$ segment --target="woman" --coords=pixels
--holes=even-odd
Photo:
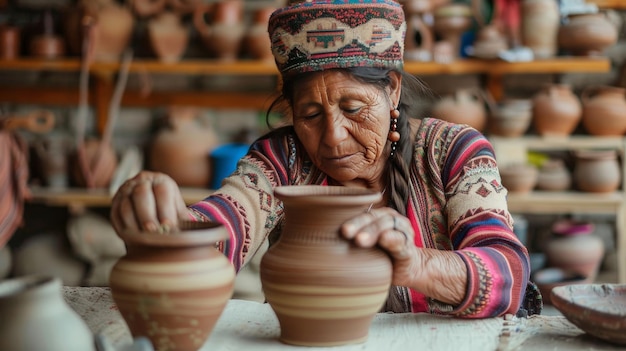
[[[187,208],[174,181],[164,174],[143,172],[123,185],[112,202],[112,222],[117,231],[140,228],[152,231],[175,226],[180,218],[223,222],[230,232],[232,238],[220,246],[237,270],[247,263],[264,241],[272,239],[279,231],[282,219],[282,203],[273,197],[273,188],[285,185],[313,184],[371,188],[383,192],[383,200],[369,211],[346,222],[342,227],[342,236],[364,247],[378,245],[389,253],[393,262],[393,288],[385,307],[386,311],[439,313],[468,318],[483,318],[518,312],[530,277],[528,252],[513,233],[511,216],[507,210],[506,190],[502,187],[492,147],[482,134],[467,126],[452,124],[434,119],[415,119],[415,109],[423,88],[413,76],[402,73],[405,25],[402,7],[392,0],[314,0],[288,6],[275,12],[270,19],[269,31],[276,62],[283,79],[282,97],[275,105],[285,102],[293,125],[275,130],[256,141],[233,174],[208,198]]]

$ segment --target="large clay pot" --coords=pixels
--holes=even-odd
[[[521,34],[522,44],[532,50],[535,58],[548,58],[556,56],[558,48],[558,35],[560,24],[560,15],[557,0],[522,0]]]
[[[453,94],[442,97],[442,99],[436,102],[432,109],[432,116],[436,118],[455,123],[466,124],[480,131],[484,130],[487,120],[487,114],[483,97],[479,90],[473,89],[459,89]]]
[[[21,351],[44,350],[84,351],[96,350],[93,335],[87,325],[81,318],[65,301],[63,297],[61,279],[49,276],[28,275],[0,281],[0,346],[1,350]]]
[[[592,281],[595,279],[604,255],[604,244],[601,238],[594,234],[594,227],[592,223],[572,220],[561,220],[554,223],[552,230],[552,237],[546,244],[544,249],[546,253],[549,266],[560,268],[568,271],[577,273]]]
[[[216,2],[197,6],[194,12],[193,21],[194,25],[206,47],[211,55],[219,60],[230,61],[237,59],[246,30],[243,21],[243,4],[242,0],[223,0]]]
[[[179,15],[172,12],[164,12],[149,20],[148,25],[148,31],[150,43],[152,50],[159,59],[165,63],[174,63],[179,61],[187,47],[189,38],[189,31],[181,22]]]
[[[582,191],[596,193],[607,193],[616,191],[620,186],[622,177],[617,150],[579,150],[574,152],[575,158],[575,162],[573,176],[574,181],[578,189]]]
[[[118,233],[127,245],[127,254],[116,263],[110,273],[110,285],[112,296],[129,328],[134,337],[148,337],[157,351],[192,351],[199,350],[207,340],[228,301],[233,294],[235,273],[233,266],[224,255],[215,248],[215,243],[228,239],[229,235],[224,225],[213,222],[182,222],[178,231],[159,234],[129,231]]]
[[[198,122],[198,110],[192,107],[172,106],[167,117],[168,127],[159,131],[152,141],[149,152],[149,169],[169,174],[180,186],[195,187],[208,187],[210,183],[212,170],[210,152],[219,144],[217,136],[212,128],[204,126]]]
[[[570,86],[566,84],[546,84],[533,97],[533,121],[534,127],[538,134],[545,136],[568,136],[574,131],[580,122],[582,117],[582,105],[580,100],[572,91]]]
[[[621,87],[606,86],[586,87],[581,94],[581,99],[583,108],[582,117],[582,124],[587,132],[592,135],[601,136],[623,136],[626,132],[626,89]]]
[[[288,186],[275,188],[275,196],[284,203],[285,216],[280,239],[270,247],[261,260],[260,270],[263,292],[278,318],[281,330],[280,340],[284,343],[307,346],[329,346],[364,342],[368,338],[369,327],[374,316],[384,305],[390,288],[392,268],[390,258],[379,248],[358,248],[340,236],[339,227],[346,220],[367,210],[370,205],[381,200],[381,194],[364,189],[344,187],[311,185],[307,186]]]
[[[606,48],[616,43],[618,39],[618,32],[617,28],[608,18],[605,13],[588,13],[586,14],[570,14],[567,18],[567,22],[560,26],[558,34],[558,43],[560,48],[569,52],[574,55],[589,56],[601,56]]]
[[[572,175],[561,159],[549,159],[540,166],[536,185],[537,189],[547,191],[564,191],[570,189],[572,182]]]

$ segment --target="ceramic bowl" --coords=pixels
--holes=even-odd
[[[626,345],[626,284],[583,284],[556,287],[552,290],[551,299],[553,304],[568,320],[581,329],[591,335],[614,344]]]

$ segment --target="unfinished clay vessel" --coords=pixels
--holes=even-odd
[[[278,317],[281,331],[280,338],[283,343],[306,346],[328,346],[359,343],[366,341],[372,319],[385,303],[391,283],[392,266],[388,255],[378,248],[358,248],[340,235],[339,228],[344,221],[367,210],[370,205],[382,199],[380,193],[365,189],[336,186],[311,186],[288,186],[275,188],[275,196],[284,203],[284,222],[280,239],[268,249],[261,262],[260,271],[263,290],[267,300]]]
[[[113,298],[134,337],[149,337],[156,351],[198,351],[206,341],[233,292],[235,273],[233,266],[223,254],[216,249],[215,243],[228,239],[229,235],[224,225],[213,222],[183,222],[177,230],[161,234],[129,231],[118,233],[127,245],[127,254],[116,263],[110,274],[110,285]]]

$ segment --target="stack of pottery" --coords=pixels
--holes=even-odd
[[[487,112],[485,108],[485,103],[483,95],[480,90],[471,88],[458,89],[455,93],[445,96],[434,104],[431,113],[433,117],[454,123],[466,124],[480,131],[484,130],[487,120]]]
[[[584,56],[602,56],[605,50],[617,42],[619,33],[617,27],[608,18],[605,12],[599,13],[571,14],[567,17],[567,21],[560,27],[558,34],[558,43],[560,48],[575,55]]]
[[[620,164],[618,158],[618,150],[578,150],[574,152],[575,160],[573,179],[578,189],[585,192],[598,193],[608,193],[616,191],[620,187],[622,177]]]
[[[366,342],[370,325],[376,313],[383,307],[390,289],[392,268],[389,256],[378,247],[358,248],[340,235],[339,228],[344,221],[367,210],[371,205],[380,201],[383,195],[368,189],[337,186],[284,186],[275,189],[275,195],[284,205],[284,222],[279,240],[267,250],[261,261],[260,270],[263,293],[278,318],[281,330],[280,341],[289,344],[322,347]]]
[[[589,134],[597,136],[623,136],[626,132],[626,89],[621,87],[609,86],[586,87],[581,94],[581,99],[583,108],[582,117],[582,125]]]
[[[533,96],[533,125],[538,134],[542,136],[569,136],[576,129],[582,118],[582,105],[580,100],[573,92],[570,85],[564,84],[552,84],[548,83],[543,85],[540,91]]]

